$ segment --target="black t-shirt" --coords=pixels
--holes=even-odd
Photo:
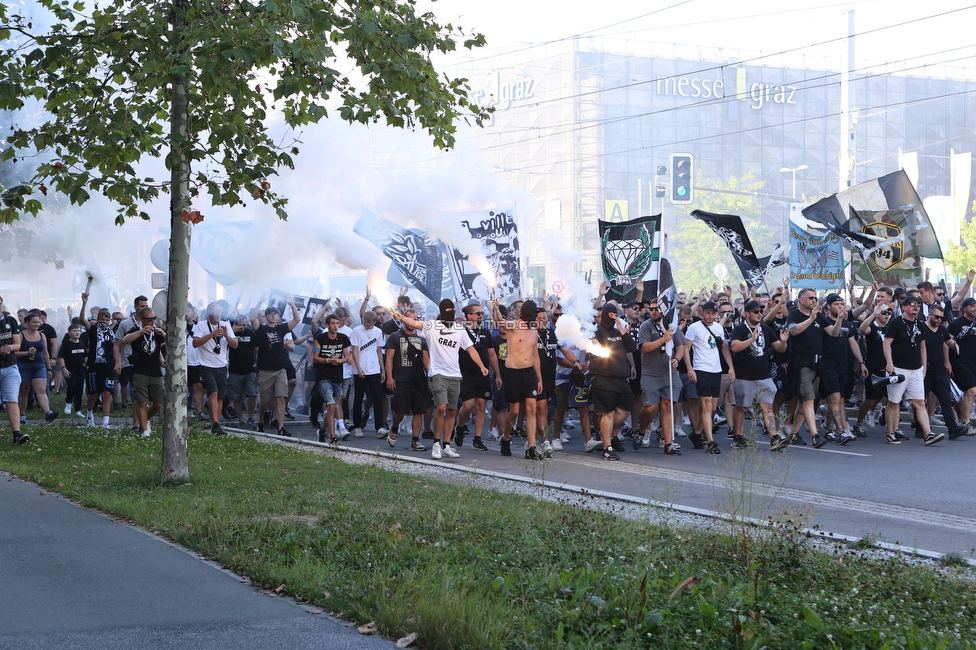
[[[771,367],[773,350],[773,343],[778,340],[778,336],[774,330],[765,324],[759,323],[760,334],[756,341],[742,351],[731,353],[736,379],[752,381],[767,379],[771,377]],[[752,338],[754,329],[745,323],[740,323],[731,331],[730,341],[746,341]]]
[[[155,333],[151,336],[147,335],[141,335],[135,340],[130,343],[132,352],[131,361],[133,369],[132,373],[153,377],[161,377],[162,373],[160,353],[163,347],[165,340],[162,334]],[[140,331],[141,327],[134,327],[128,330],[127,335]]]
[[[391,319],[383,323],[380,327],[381,332],[387,337],[391,335],[400,330],[400,324],[395,320],[391,318]]]
[[[948,333],[953,336],[959,347],[959,356],[969,363],[976,363],[976,323],[970,321],[962,315],[951,322],[948,327]]]
[[[485,368],[489,368],[489,356],[488,352],[493,343],[491,334],[489,330],[484,328],[476,329],[465,327],[465,330],[472,342],[472,346],[477,352]],[[468,350],[458,350],[459,362],[459,367],[463,377],[481,377],[481,370],[471,357]]]
[[[637,349],[632,337],[628,335],[622,335],[615,325],[611,330],[598,325],[596,332],[597,343],[610,350],[610,355],[606,357],[593,356],[590,363],[590,372],[592,376],[599,376],[608,378],[629,379],[631,367],[627,357]]]
[[[64,367],[73,374],[85,372],[85,359],[88,351],[86,343],[79,338],[78,342],[73,342],[66,336],[59,347],[58,357],[64,359]]]
[[[57,340],[58,336],[56,331],[54,327],[48,323],[42,323],[37,330],[41,333],[46,337],[48,344],[48,349],[51,350],[51,343]]]
[[[773,318],[768,324],[768,326],[775,331],[778,340],[781,333],[788,325],[788,317]],[[773,363],[780,364],[787,362],[789,354],[789,339],[787,339],[787,348],[783,353],[779,352],[774,349],[772,356]]]
[[[547,328],[538,330],[538,339],[537,346],[540,359],[540,369],[543,382],[547,383],[555,381],[557,366],[556,360],[558,348],[558,344],[556,336],[552,329]]]
[[[87,363],[89,368],[97,368],[110,371],[114,369],[115,363],[114,344],[116,340],[116,335],[111,323],[96,322],[92,323],[89,332],[89,346]]]
[[[823,365],[844,371],[849,370],[851,351],[849,339],[857,339],[857,329],[853,323],[845,319],[842,323],[839,335],[834,337],[823,334]]]
[[[823,342],[824,338],[823,329],[832,326],[834,323],[821,313],[817,313],[816,319],[800,334],[790,337],[790,351],[794,358],[809,359],[822,356],[824,351]],[[788,325],[801,324],[809,320],[807,316],[798,309],[791,311],[787,319]]]
[[[927,366],[938,370],[944,372],[946,362],[943,345],[948,341],[950,337],[946,327],[941,325],[934,331],[926,324],[920,325],[926,345],[926,354]]]
[[[13,345],[13,334],[20,334],[20,328],[16,319],[11,316],[5,317],[0,314],[0,347],[4,347],[8,345]],[[5,368],[13,365],[17,362],[12,350],[9,354],[5,353],[0,353],[0,368]]]
[[[317,354],[318,358],[334,358],[341,357],[345,351],[352,346],[349,336],[337,331],[335,338],[331,337],[328,332],[323,332],[314,339],[319,350]],[[316,381],[330,381],[334,383],[343,383],[343,364],[314,363]]]
[[[428,350],[427,340],[417,333],[409,334],[401,330],[397,330],[387,338],[384,349],[394,351],[392,363],[393,378],[395,382],[414,382],[422,385],[426,384],[426,373],[423,363],[423,352]]]
[[[883,340],[885,336],[885,329],[879,328],[877,322],[872,322],[869,327],[870,331],[864,336],[866,351],[865,364],[872,374],[882,375],[886,366],[883,350]]]
[[[907,321],[902,317],[896,317],[891,320],[887,326],[885,334],[885,339],[892,339],[891,348],[891,356],[893,365],[897,368],[909,370],[922,368],[921,345],[924,340],[922,330],[926,327],[917,321]]]
[[[253,371],[255,362],[254,355],[255,344],[254,341],[254,332],[250,327],[246,327],[241,333],[234,332],[238,342],[237,348],[229,347],[228,354],[228,368],[230,373],[238,375],[246,375]]]
[[[257,369],[265,371],[276,371],[285,369],[288,365],[287,354],[284,344],[284,338],[291,331],[285,322],[272,327],[262,323],[254,333],[254,345],[258,351],[257,364]]]

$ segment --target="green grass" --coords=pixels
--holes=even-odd
[[[625,519],[575,506],[429,480],[258,441],[190,433],[190,483],[160,484],[160,438],[144,440],[126,432],[62,427],[29,427],[32,445],[13,448],[7,438],[0,447],[0,467],[100,510],[110,512],[200,552],[255,581],[358,622],[376,621],[385,634],[394,638],[416,631],[423,648],[915,648],[970,647],[976,635],[976,585],[946,570],[939,572],[913,567],[896,559],[863,559],[853,549],[830,555],[814,550],[792,523],[771,534],[720,535]]]

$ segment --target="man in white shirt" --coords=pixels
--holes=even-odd
[[[720,393],[722,370],[720,354],[725,357],[729,370],[729,380],[734,383],[735,375],[730,353],[724,342],[724,332],[722,326],[714,321],[719,308],[715,302],[709,301],[702,306],[702,320],[690,325],[684,335],[687,343],[684,354],[688,355],[689,347],[693,355],[693,363],[686,356],[686,365],[689,369],[688,378],[696,384],[700,414],[699,425],[703,430],[693,432],[689,437],[696,449],[706,449],[708,454],[721,454],[720,450],[712,435],[713,416],[718,403],[717,399]]]
[[[228,349],[237,347],[238,341],[229,322],[221,319],[221,307],[214,301],[207,307],[207,319],[196,324],[193,329],[193,347],[197,350],[200,366],[200,378],[206,394],[212,422],[212,433],[216,435],[224,435],[220,422],[227,379]]]
[[[435,407],[434,424],[434,439],[432,458],[439,459],[443,457],[458,458],[459,454],[450,447],[450,437],[454,429],[462,377],[459,361],[459,351],[466,350],[484,377],[488,376],[488,370],[483,363],[463,325],[457,323],[455,305],[450,299],[444,299],[439,303],[440,312],[436,321],[420,321],[395,312],[392,316],[409,327],[415,329],[427,340],[430,360],[428,373]]]
[[[366,311],[363,315],[363,324],[354,329],[350,338],[352,345],[355,392],[353,410],[353,428],[351,432],[354,437],[361,438],[366,422],[366,415],[363,409],[364,396],[368,393],[373,405],[374,425],[379,439],[385,438],[390,431],[384,427],[383,404],[386,398],[383,386],[385,379],[385,365],[383,361],[383,351],[384,337],[381,330],[376,325],[377,317],[374,311]]]

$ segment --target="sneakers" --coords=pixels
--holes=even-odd
[[[875,429],[877,424],[876,413],[874,409],[869,409],[866,415],[864,423],[867,428],[871,430]]]
[[[294,415],[289,411],[291,410],[286,409],[285,411],[284,418],[287,420],[295,420],[295,419]]]
[[[22,445],[28,443],[30,439],[29,435],[22,433],[16,430],[13,434],[13,445]]]
[[[344,428],[339,431],[337,438],[343,441],[348,440],[351,435],[350,431]]]
[[[50,422],[54,420],[58,417],[58,413],[53,410],[51,410],[46,413],[45,418],[45,422]]]
[[[437,460],[442,460],[442,449],[439,441],[435,441],[432,447],[432,451],[431,458]]]
[[[893,435],[897,440],[902,441],[907,441],[911,439],[907,436],[901,433],[901,431],[896,429],[896,430]]]
[[[619,456],[615,452],[612,447],[610,448],[605,448],[603,451],[603,459],[607,461],[619,461]]]
[[[555,437],[552,441],[551,446],[552,451],[563,451],[563,447],[562,442],[559,437]]]
[[[541,452],[544,458],[552,458],[553,454],[553,445],[547,440],[542,442],[541,448]]]
[[[940,416],[933,415],[929,417],[930,424],[933,425],[944,426],[945,424],[944,420]]]
[[[211,428],[211,432],[213,435],[220,436],[226,435],[221,426],[218,422],[213,422]]]
[[[101,427],[104,428],[110,428],[110,416],[103,416],[102,421]]]
[[[898,439],[895,435],[891,434],[887,434],[886,437],[886,442],[889,444],[901,444],[901,440]]]
[[[572,438],[569,434],[564,431],[562,432],[561,432],[558,438],[561,442],[565,443],[569,442]]]
[[[311,425],[317,429],[321,427],[319,419],[319,413],[317,412],[310,413],[309,421]]]
[[[645,448],[649,448],[651,441],[651,434],[650,430],[645,432],[641,440],[641,446]],[[659,441],[663,443],[663,438],[659,437]]]
[[[727,420],[725,416],[716,413],[713,418],[713,422],[714,426],[718,427],[726,424]]]
[[[464,436],[468,433],[468,429],[467,425],[455,425],[453,433],[453,440],[456,446],[460,447],[463,446]]]
[[[812,436],[812,446],[817,449],[822,448],[828,441],[827,436],[817,433]]]
[[[319,428],[317,431],[318,442],[321,443],[325,443],[327,437],[325,432],[323,429]]]
[[[965,425],[958,425],[949,432],[949,439],[954,440],[966,434],[969,428]]]
[[[746,449],[748,445],[746,443],[744,436],[740,435],[736,435],[732,437],[731,447],[735,450],[739,450]]]
[[[434,435],[432,430],[426,430],[422,432],[422,438],[425,439],[433,440],[434,439]]]
[[[531,446],[526,448],[524,455],[525,459],[532,460],[541,460],[542,458],[541,454],[537,450],[535,446]]]
[[[770,451],[780,451],[784,449],[790,445],[790,439],[780,434],[776,434],[771,438],[770,447]]]
[[[94,415],[92,411],[89,411],[86,417],[86,422],[87,426],[93,427],[95,426],[95,422]]]
[[[497,427],[492,427],[489,431],[489,436],[497,442],[502,438]]]
[[[20,418],[20,424],[25,425],[27,424],[27,419],[26,415],[21,415]]]
[[[707,443],[706,452],[712,455],[717,455],[721,454],[720,448],[715,441],[712,441]]]
[[[511,440],[500,439],[500,452],[502,456],[510,457],[512,455],[511,450]]]
[[[64,414],[67,415],[71,415],[72,413],[72,404],[68,404],[67,403],[64,409]]]
[[[855,425],[852,429],[852,433],[857,437],[867,437],[866,433],[860,425]]]
[[[945,434],[941,433],[935,433],[933,432],[924,438],[924,444],[928,446],[942,441],[945,437]]]
[[[476,436],[472,442],[472,446],[475,450],[482,451],[488,451],[487,446],[483,442],[481,437]]]
[[[362,429],[362,428],[358,427],[354,427],[350,431],[353,437],[358,438],[363,438],[364,436]]]
[[[611,447],[615,452],[620,453],[624,453],[624,447],[622,442],[618,436],[613,436],[611,439]]]
[[[390,434],[390,430],[384,427],[377,430],[377,438],[383,440],[381,439],[386,439],[389,434]]]
[[[840,434],[838,443],[841,445],[845,445],[855,440],[856,440],[856,436],[850,431],[845,431]]]
[[[799,433],[791,434],[790,441],[791,439],[791,444],[796,445],[803,446],[807,446],[807,443]]]
[[[418,439],[416,439],[411,442],[410,450],[414,452],[423,452],[427,449],[424,445],[420,443]]]
[[[147,422],[145,430],[142,433],[142,437],[147,438],[151,437],[151,423]]]
[[[602,448],[602,442],[594,437],[584,443],[584,452],[590,452],[598,448]]]
[[[826,431],[823,437],[827,442],[838,443],[840,439],[836,431],[832,430]],[[816,444],[813,445],[816,447]]]
[[[450,458],[460,458],[460,454],[455,451],[449,444],[448,444],[443,447],[442,453],[443,457]]]
[[[292,437],[292,434],[285,429],[284,427],[280,427],[277,431],[277,435],[284,437]]]
[[[682,455],[676,443],[671,443],[673,444],[668,444],[664,446],[664,453],[667,455],[678,456]]]
[[[396,446],[398,435],[398,430],[395,428],[389,431],[387,438],[388,445],[392,448]]]
[[[692,442],[694,449],[699,450],[705,449],[702,435],[694,432],[688,435],[689,440]]]
[[[339,433],[346,433],[347,429],[345,421],[339,418],[336,422],[336,428]]]

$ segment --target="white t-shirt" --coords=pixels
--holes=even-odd
[[[200,366],[200,360],[198,348],[194,348],[192,339],[195,326],[190,327],[190,323],[187,323],[189,334],[186,340],[186,354],[188,367]]]
[[[381,366],[377,351],[382,351],[383,343],[383,335],[381,330],[375,326],[368,330],[361,325],[354,329],[350,338],[352,345],[358,347],[359,363],[365,375],[376,375],[381,374]]]
[[[459,362],[459,351],[468,349],[472,344],[471,339],[463,325],[455,323],[451,326],[446,326],[440,321],[423,321],[423,326],[420,331],[421,336],[426,339],[428,344],[430,361],[428,373],[430,377],[437,375],[456,378],[462,378]]]
[[[714,373],[722,373],[720,358],[719,344],[724,344],[724,335],[723,328],[717,322],[713,322],[711,328],[706,327],[704,321],[697,321],[689,326],[684,336],[686,340],[691,343],[693,354],[693,370]]]
[[[228,321],[219,321],[218,326],[211,325],[208,319],[195,324],[192,332],[194,337],[201,338],[209,336],[212,330],[220,327],[225,329],[227,335],[220,338],[219,343],[213,339],[206,340],[202,346],[195,348],[199,360],[198,365],[213,368],[225,368],[228,364],[228,354],[229,346],[225,338],[237,340],[232,327]],[[219,354],[213,352],[219,344],[220,350]],[[193,345],[191,339],[189,346]]]
[[[349,362],[343,365],[343,378],[344,380],[352,378],[354,373],[353,364]],[[345,334],[351,342],[353,331],[350,327],[344,325],[338,328],[338,332]]]

